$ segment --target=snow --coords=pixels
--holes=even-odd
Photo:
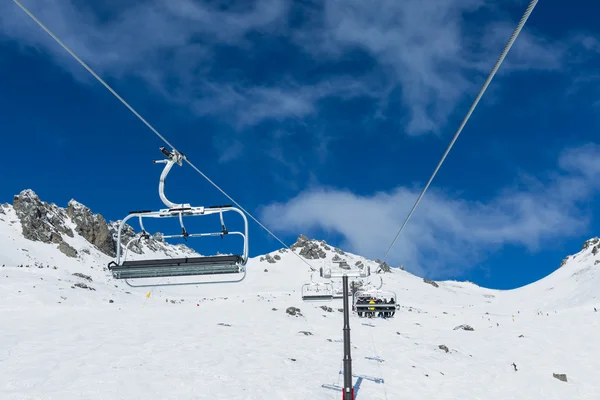
[[[86,206],[79,202],[74,199],[72,199],[68,202],[68,206],[69,206],[76,210],[83,210],[88,209]]]
[[[301,286],[312,278],[308,266],[288,251],[271,252],[282,259],[274,263],[250,258],[247,279],[237,284],[155,288],[134,289],[114,279],[104,269],[111,259],[78,235],[64,239],[79,252],[79,258],[70,258],[58,251],[57,246],[23,239],[19,220],[10,206],[0,218],[0,399],[63,399],[306,399],[325,400],[341,398],[343,348],[341,298],[328,303],[306,303],[301,300]],[[600,272],[600,257],[590,247],[571,257],[561,268],[538,282],[510,291],[490,290],[467,282],[440,281],[437,288],[401,269],[383,275],[383,289],[396,292],[401,307],[393,319],[361,319],[351,314],[352,357],[356,399],[569,399],[599,399],[600,342],[597,338],[600,304],[597,295]],[[374,271],[376,263],[352,253],[339,256],[351,265],[360,260]],[[332,267],[333,249],[322,260],[308,260],[315,268]],[[286,307],[300,307],[302,316],[287,315]],[[554,378],[552,373],[567,374],[568,383]],[[465,323],[474,328],[474,332],[454,328]],[[73,272],[88,275],[92,280],[74,276]],[[144,257],[157,256],[146,247]],[[332,313],[320,309],[323,304],[333,308]],[[76,287],[80,282],[96,290]],[[438,348],[444,344],[450,352]]]

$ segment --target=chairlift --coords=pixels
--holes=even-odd
[[[168,158],[161,160],[153,160],[155,164],[162,163],[166,164],[160,177],[159,186],[159,197],[168,208],[157,211],[148,210],[131,212],[119,224],[117,235],[117,243],[116,260],[109,263],[108,267],[115,279],[124,279],[129,286],[136,287],[144,287],[242,282],[246,275],[246,265],[248,257],[248,222],[244,212],[230,205],[208,206],[210,207],[198,206],[194,207],[189,204],[179,204],[173,203],[167,199],[164,193],[164,185],[166,177],[174,164],[182,165],[183,155],[175,150],[171,152],[161,146],[160,151]],[[141,260],[127,260],[127,253],[133,243],[142,239],[151,240],[159,240],[179,238],[185,239],[216,236],[224,237],[229,235],[240,235],[243,239],[243,248],[241,254]],[[154,236],[149,235],[144,228],[143,218],[178,218],[182,230],[181,234]],[[219,214],[222,229],[218,232],[200,233],[188,233],[183,222],[183,217],[193,217]],[[232,211],[242,215],[244,223],[244,232],[228,231],[224,222],[223,214]],[[122,232],[128,220],[136,217],[139,221],[141,232],[122,246]],[[198,276],[212,276],[215,275],[227,275],[235,278],[225,280],[191,281],[161,283],[164,278]],[[129,280],[145,279],[150,280],[143,284],[131,284]],[[151,280],[157,278],[161,278],[158,283]]]
[[[359,317],[364,317],[373,316],[377,313],[385,312],[388,318],[393,317],[396,310],[399,309],[399,305],[397,301],[397,296],[395,292],[388,290],[382,290],[383,282],[381,276],[377,275],[380,279],[380,283],[377,287],[371,282],[367,285],[358,289],[353,295],[353,310],[357,313]]]
[[[333,300],[333,286],[331,282],[320,282],[314,280],[313,276],[316,271],[311,272],[311,283],[304,284],[302,287],[302,300],[314,302],[323,301],[327,302]]]
[[[302,301],[330,301],[334,298],[333,293],[333,288],[331,283],[327,282],[325,283],[314,283],[304,284],[302,287]]]

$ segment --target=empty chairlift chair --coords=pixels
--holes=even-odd
[[[229,205],[204,207],[193,207],[189,204],[176,204],[169,201],[164,195],[164,183],[167,175],[174,164],[182,165],[183,155],[174,150],[170,152],[161,146],[161,151],[168,158],[153,162],[166,164],[160,177],[159,190],[159,197],[168,208],[157,211],[133,211],[121,221],[117,234],[117,249],[116,260],[109,263],[108,267],[115,279],[124,279],[128,285],[135,287],[146,287],[176,285],[190,285],[214,283],[239,282],[245,278],[248,255],[248,223],[245,214],[240,210]],[[175,235],[163,235],[162,239],[182,238],[186,239],[213,236],[240,235],[243,240],[243,248],[241,254],[141,260],[126,260],[128,251],[133,243],[144,238],[151,240],[155,239],[144,230],[143,218],[178,218],[183,233]],[[222,231],[216,232],[191,234],[187,232],[183,222],[183,217],[192,217],[212,215],[219,213]],[[232,211],[242,215],[244,226],[244,232],[231,232],[227,230],[224,221],[223,214]],[[122,232],[128,220],[136,217],[139,221],[141,232],[122,246]],[[199,276],[212,276],[215,275],[226,275],[230,279],[218,280],[199,280],[163,283],[164,278]],[[138,282],[144,280],[142,284],[132,284],[130,280]]]
[[[334,297],[334,291],[333,286],[331,282],[316,282],[313,278],[313,276],[316,271],[311,274],[311,283],[303,284],[301,293],[303,301],[311,301],[315,302],[324,301],[331,301]]]

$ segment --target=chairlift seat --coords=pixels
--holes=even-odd
[[[398,310],[401,306],[399,304],[391,303],[379,303],[371,304],[367,303],[364,303],[360,304],[355,304],[354,306],[356,310],[367,310],[367,311],[372,308],[378,309],[376,308],[394,309]]]
[[[220,255],[215,256],[144,260],[125,261],[120,265],[115,263],[108,267],[112,272],[114,278],[119,279],[152,278],[164,277],[187,276],[241,273],[243,258],[241,255]]]
[[[302,301],[330,301],[334,298],[333,295],[333,288],[331,283],[323,283],[317,284],[316,282],[311,284],[306,284],[302,286]]]
[[[333,299],[333,296],[330,294],[315,295],[311,294],[312,295],[304,295],[302,296],[302,300],[307,301],[328,301]]]

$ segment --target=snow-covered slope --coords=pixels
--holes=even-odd
[[[301,285],[310,281],[311,269],[287,248],[248,260],[248,276],[242,283],[153,289],[134,289],[112,278],[105,267],[110,260],[114,225],[73,200],[66,209],[44,203],[31,191],[23,191],[12,205],[0,207],[0,399],[316,399],[339,399],[342,382],[342,328],[341,299],[325,304],[303,303],[300,296]],[[596,298],[600,259],[598,239],[591,239],[580,253],[569,257],[557,271],[536,283],[510,291],[491,290],[464,282],[429,282],[399,269],[373,276],[373,282],[384,281],[383,289],[395,291],[401,306],[394,319],[362,319],[351,315],[352,353],[356,399],[600,399],[600,383],[594,378],[600,368],[600,344],[597,339],[600,302]],[[291,248],[315,268],[332,266],[341,258],[354,268],[369,266],[374,272],[381,264],[301,236]],[[137,258],[194,255],[188,247],[143,241],[135,254]],[[567,374],[567,383],[555,378],[553,374]],[[285,311],[291,306],[301,309],[293,315]],[[454,329],[467,324],[474,330]]]

